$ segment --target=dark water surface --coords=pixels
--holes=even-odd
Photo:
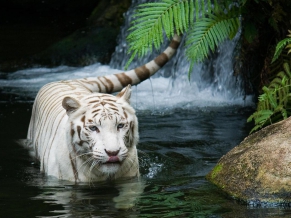
[[[140,131],[139,155],[142,180],[146,187],[131,209],[125,210],[116,209],[115,199],[119,196],[119,190],[123,187],[137,184],[137,180],[83,184],[75,184],[46,177],[39,172],[39,164],[29,156],[27,151],[14,141],[26,137],[32,106],[32,97],[26,97],[25,86],[29,86],[29,92],[36,92],[43,81],[48,82],[50,78],[58,79],[69,79],[75,72],[66,72],[64,78],[60,72],[50,74],[46,71],[43,76],[38,70],[29,73],[23,72],[20,77],[12,77],[6,82],[8,75],[0,71],[0,218],[13,217],[112,217],[211,217],[240,218],[291,217],[290,208],[277,207],[271,208],[251,207],[231,199],[214,186],[205,180],[205,176],[215,165],[221,156],[238,144],[247,136],[250,129],[245,123],[252,110],[239,106],[227,106],[184,109],[175,109],[169,110],[164,114],[160,112],[154,115],[149,111],[138,111]],[[63,37],[71,33],[73,26],[81,26],[82,19],[74,13],[60,17],[50,11],[48,17],[43,16],[29,17],[30,12],[21,8],[20,12],[26,12],[21,16],[14,6],[12,13],[4,8],[0,16],[4,19],[0,20],[0,37],[1,41],[0,52],[1,66],[6,61],[17,60],[30,55],[38,53]],[[163,92],[159,98],[157,94],[165,88],[160,80],[152,80],[157,105],[165,97]],[[195,86],[186,91],[184,83],[178,84],[178,91],[191,92],[186,98],[190,102],[189,97],[195,93]],[[225,61],[231,58],[222,55],[221,60],[214,64],[217,69],[219,64],[225,68]],[[225,78],[219,72],[217,79],[229,79],[233,71],[227,72]],[[231,94],[236,90],[231,90],[224,80],[221,85]],[[194,79],[193,85],[201,86],[202,79]],[[146,91],[141,97],[144,103],[150,92]],[[38,1],[39,4],[47,3],[50,1]],[[82,70],[82,77],[86,75],[86,70]],[[183,72],[183,67],[178,67],[179,71]],[[203,69],[196,74],[205,73]],[[28,76],[36,72],[37,76]],[[188,67],[183,74],[187,75]],[[202,97],[203,101],[209,98]],[[44,10],[48,7],[44,4]],[[168,99],[173,100],[172,96]]]
[[[165,115],[153,115],[149,112],[138,112],[140,127],[140,135],[139,152],[141,167],[142,179],[146,185],[144,191],[136,201],[135,206],[127,210],[116,210],[113,198],[119,195],[119,187],[129,184],[133,184],[137,181],[107,182],[75,185],[69,182],[56,180],[42,175],[39,171],[37,162],[28,156],[27,151],[16,143],[14,139],[25,138],[31,113],[32,102],[7,96],[2,93],[0,104],[0,143],[1,147],[0,158],[0,217],[291,217],[291,212],[289,208],[253,208],[238,202],[226,196],[218,189],[206,181],[204,177],[212,169],[219,159],[223,155],[242,140],[248,133],[249,129],[245,123],[250,112],[248,108],[232,106],[226,107],[209,107],[188,110],[176,109]]]

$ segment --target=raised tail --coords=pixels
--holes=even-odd
[[[87,88],[93,92],[107,93],[111,93],[119,91],[124,87],[130,84],[135,85],[147,79],[154,74],[162,67],[168,62],[175,53],[180,44],[181,37],[175,34],[168,47],[159,55],[153,60],[144,65],[131,70],[115,74],[95,78],[89,77],[77,81],[80,82]]]

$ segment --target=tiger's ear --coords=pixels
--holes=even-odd
[[[120,98],[116,101],[127,101],[125,102],[130,103],[131,91],[131,86],[130,84],[128,85],[124,88],[123,88],[121,92],[116,95],[116,97]]]
[[[63,107],[66,111],[68,115],[75,111],[81,106],[79,102],[77,102],[79,101],[71,97],[65,97],[62,102],[62,105]]]

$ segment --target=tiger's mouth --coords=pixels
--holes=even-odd
[[[121,162],[118,156],[110,156],[109,159],[104,163],[107,164],[109,163],[110,164],[120,164]]]

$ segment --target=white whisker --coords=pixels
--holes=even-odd
[[[79,172],[83,166],[85,169],[85,167],[89,162],[95,160],[93,159],[95,158],[91,157],[89,158],[81,164],[77,170],[76,174],[79,173]],[[84,173],[84,168],[83,171]]]
[[[102,162],[95,159],[92,163],[88,171],[89,171],[89,179],[88,180],[90,185],[92,183],[93,185],[92,181],[92,178],[91,173],[94,168],[96,165],[100,165],[101,163]]]
[[[74,159],[79,158],[85,156],[90,156],[94,153],[92,152],[86,152],[88,153],[79,154],[81,155],[76,155]]]

